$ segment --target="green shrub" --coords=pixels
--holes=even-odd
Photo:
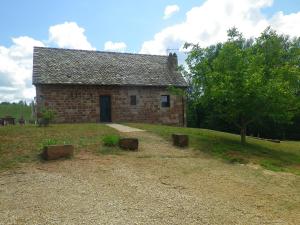
[[[104,136],[102,139],[102,141],[105,146],[117,146],[119,141],[119,136],[115,135],[106,135],[108,136]]]
[[[48,126],[50,122],[51,123],[54,120],[55,116],[55,112],[53,110],[45,108],[44,108],[41,110],[41,114],[39,119],[38,120],[38,125],[41,126]]]

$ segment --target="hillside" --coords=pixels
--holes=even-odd
[[[188,134],[190,139],[190,146],[197,151],[205,152],[209,155],[219,158],[231,163],[249,163],[258,164],[267,169],[275,171],[283,171],[295,173],[300,175],[300,142],[294,141],[283,141],[280,143],[275,143],[264,140],[258,140],[247,136],[247,143],[245,146],[241,145],[239,135],[205,129],[176,127],[159,125],[142,124],[134,123],[129,123],[128,125],[138,128],[153,132],[169,140],[171,140],[172,133],[179,133]]]
[[[209,157],[218,158],[227,163],[235,163],[260,165],[266,169],[276,171],[290,172],[300,175],[300,142],[294,141],[283,141],[280,143],[275,143],[263,140],[258,140],[247,136],[247,145],[241,145],[239,135],[203,129],[144,124],[130,123],[127,125],[149,131],[159,135],[169,142],[171,142],[171,137],[172,133],[183,133],[189,135],[190,142],[190,146],[196,154],[201,152],[206,154]],[[115,131],[102,124],[62,124],[52,125],[47,128],[40,128],[28,125],[22,128],[18,126],[0,127],[0,136],[1,140],[0,149],[1,156],[0,163],[4,167],[10,167],[9,164],[13,164],[19,161],[36,160],[36,155],[40,148],[40,146],[45,139],[56,139],[65,142],[72,143],[76,146],[90,151],[95,148],[95,143],[101,139],[101,135],[106,134],[115,134]]]

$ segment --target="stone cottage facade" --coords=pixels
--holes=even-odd
[[[167,124],[184,126],[186,123],[185,97],[173,95],[168,91],[168,87],[172,86],[184,89],[188,86],[182,75],[177,70],[177,57],[174,53],[166,56],[120,53],[93,51],[35,47],[33,61],[33,83],[36,88],[36,92],[37,112],[44,107],[54,110],[56,114],[55,122],[60,123],[99,122],[135,122]]]

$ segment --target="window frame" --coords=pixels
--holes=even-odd
[[[170,108],[170,95],[161,95],[161,107],[166,108]],[[164,101],[163,98],[165,98],[165,96],[167,101]]]
[[[137,96],[135,95],[130,95],[130,105],[132,106],[136,106],[137,104]],[[134,98],[134,102],[133,100]]]

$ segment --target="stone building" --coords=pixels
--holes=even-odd
[[[35,47],[33,59],[33,83],[36,88],[36,98],[38,111],[44,107],[54,110],[56,114],[55,122],[59,123],[88,122],[133,122],[156,123],[178,125],[182,126],[186,124],[185,113],[186,115],[185,102],[185,98],[177,95],[173,95],[168,91],[170,86],[186,89],[187,84],[180,72],[177,71],[177,57],[175,53],[168,56],[137,54],[105,52],[96,51],[61,49],[53,48]]]

